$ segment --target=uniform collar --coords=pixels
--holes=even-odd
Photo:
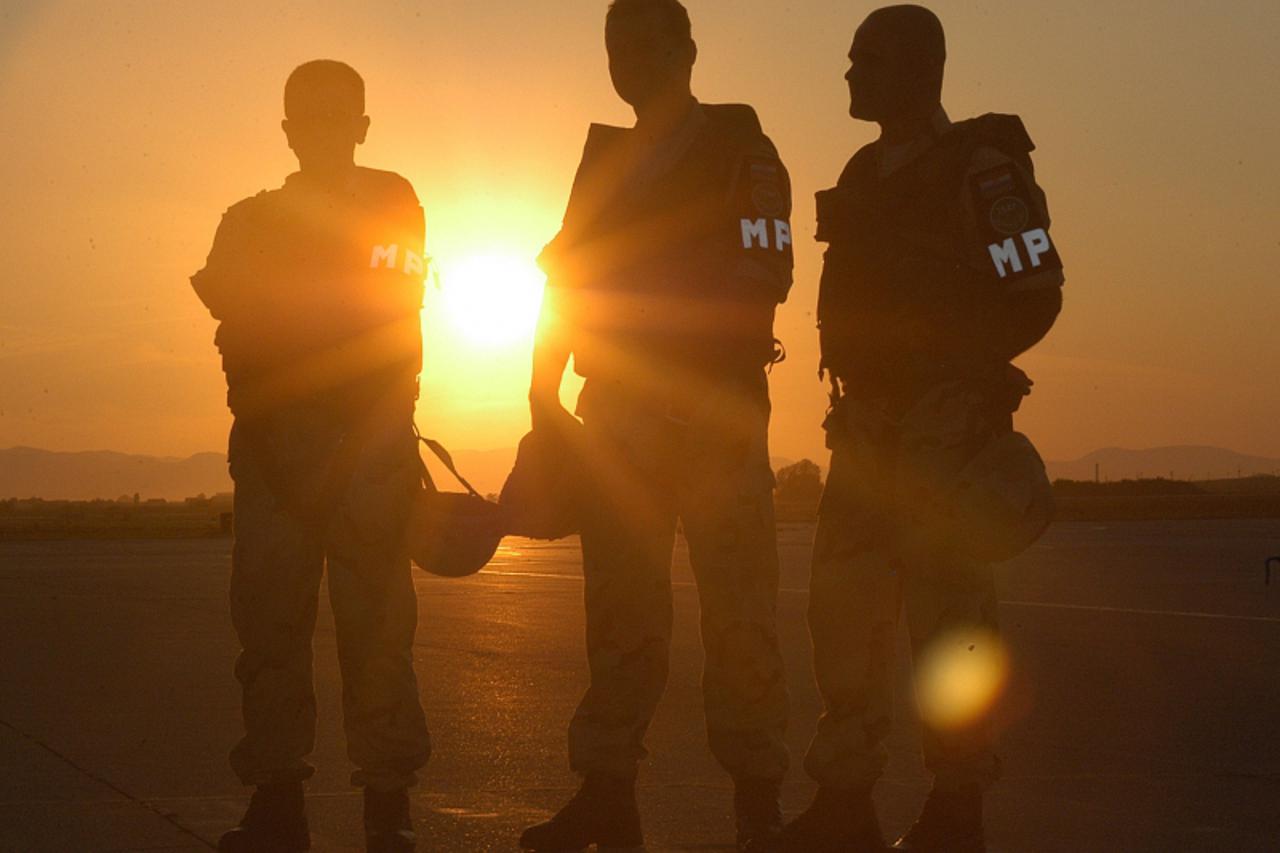
[[[706,112],[700,102],[693,100],[683,117],[669,129],[667,133],[657,138],[649,137],[646,129],[637,126],[633,128],[630,135],[634,145],[648,156],[659,158],[671,150],[684,148],[695,137],[707,120]]]
[[[297,171],[289,175],[285,181],[284,186],[287,190],[325,193],[336,195],[348,194],[354,191],[358,185],[360,174],[360,166],[353,166],[349,169],[344,169],[332,175],[323,176]]]
[[[931,118],[928,129],[911,141],[892,146],[879,142],[877,150],[877,159],[880,177],[887,177],[913,162],[933,148],[937,141],[952,129],[953,124],[944,108],[940,106]]]
[[[634,167],[633,180],[642,183],[664,174],[677,164],[697,138],[708,121],[706,110],[695,100],[684,118],[668,133],[662,138],[650,141],[642,136],[643,131],[637,128],[632,129],[629,134]]]

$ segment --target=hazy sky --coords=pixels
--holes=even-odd
[[[294,165],[279,128],[281,84],[294,65],[319,56],[346,59],[365,75],[373,127],[360,162],[399,171],[415,183],[427,213],[429,251],[445,265],[476,251],[532,255],[555,233],[589,121],[629,121],[608,83],[602,39],[605,0],[234,2],[29,2],[0,2],[0,369],[0,444],[183,455],[223,447],[229,422],[210,320],[186,281],[202,264],[221,213],[231,202],[280,183]],[[1102,446],[1208,443],[1280,458],[1280,298],[1275,290],[1280,261],[1280,5],[1273,1],[940,0],[932,4],[948,28],[951,55],[946,102],[954,118],[990,111],[1020,113],[1040,147],[1036,157],[1067,271],[1066,311],[1052,337],[1020,362],[1038,383],[1020,422],[1049,458],[1071,458]],[[814,321],[820,248],[813,240],[813,192],[830,185],[853,150],[874,137],[874,127],[848,120],[843,75],[851,32],[874,4],[820,0],[690,0],[700,57],[694,91],[705,100],[753,103],[793,173],[798,282],[778,324],[792,358],[774,374],[776,455],[820,457],[823,390],[817,381]],[[429,340],[420,424],[454,448],[511,447],[523,431],[529,344],[490,349],[463,343],[432,292],[425,326]]]

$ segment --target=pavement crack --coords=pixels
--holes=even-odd
[[[0,719],[0,725],[9,730],[21,738],[45,751],[78,772],[166,822],[185,835],[193,839],[203,847],[210,849],[217,849],[214,845],[180,822],[173,814],[162,811],[146,800],[140,799],[103,776],[81,765],[46,742],[22,730],[5,720]]]

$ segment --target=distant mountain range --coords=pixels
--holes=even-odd
[[[1052,479],[1117,481],[1126,479],[1161,478],[1184,480],[1216,480],[1267,474],[1280,474],[1280,459],[1250,456],[1219,448],[1204,446],[1181,446],[1138,450],[1111,448],[1099,450],[1075,461],[1046,463]]]
[[[0,498],[35,498],[77,500],[110,499],[137,494],[143,499],[160,498],[176,500],[201,494],[212,495],[233,490],[227,470],[225,454],[213,452],[197,454],[188,458],[152,457],[111,452],[55,452],[23,447],[0,450]]]
[[[20,447],[0,451],[0,497],[76,500],[110,499],[137,494],[143,499],[158,498],[177,500],[201,494],[212,495],[233,490],[224,454],[211,452],[184,458],[133,455],[110,452],[56,452]],[[1280,459],[1249,456],[1214,447],[1174,447],[1143,450],[1103,449],[1075,461],[1047,463],[1053,479],[1093,480],[1096,472],[1103,481],[1161,477],[1198,480],[1280,473]],[[483,451],[458,450],[453,456],[460,470],[482,494],[499,492],[515,458],[515,448]],[[437,463],[432,464],[433,475],[441,489],[456,490],[451,476]],[[772,461],[776,470],[792,461],[775,457]]]
[[[155,457],[108,452],[55,452],[23,447],[0,450],[0,498],[40,498],[50,500],[81,500],[110,499],[137,494],[143,499],[179,500],[201,494],[210,495],[231,492],[233,487],[224,453],[201,453],[187,458]],[[513,449],[486,451],[459,451],[453,454],[457,467],[482,494],[500,491],[516,454]],[[460,489],[449,473],[432,458],[430,462],[433,476],[442,490]]]

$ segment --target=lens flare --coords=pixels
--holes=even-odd
[[[956,731],[969,728],[982,722],[990,713],[1004,692],[1009,680],[1010,662],[1008,651],[998,636],[986,629],[972,629],[949,633],[931,643],[921,656],[916,671],[916,694],[922,720],[935,729]]]
[[[465,256],[455,262],[441,261],[440,284],[443,308],[451,328],[472,344],[488,347],[502,347],[532,341],[546,279],[532,259],[501,253],[479,253]]]

